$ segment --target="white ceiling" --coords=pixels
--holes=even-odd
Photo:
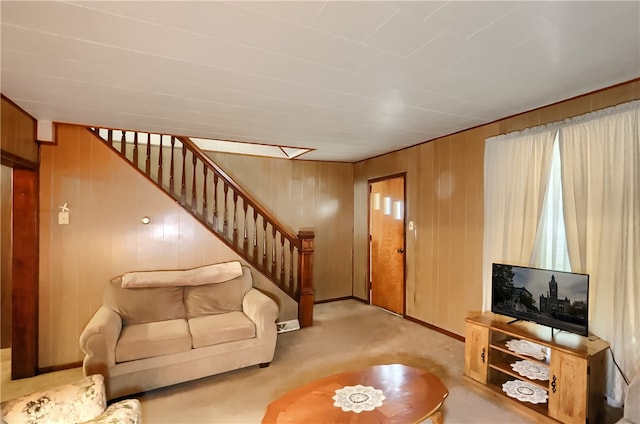
[[[640,1],[556,1],[542,2],[498,1],[381,1],[299,1],[169,2],[133,1],[44,2],[1,1],[1,91],[38,120],[64,122],[315,149],[300,158],[351,162],[365,159],[591,91],[640,77]]]

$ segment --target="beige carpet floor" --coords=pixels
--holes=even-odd
[[[268,368],[251,367],[161,389],[134,396],[141,400],[144,423],[259,423],[269,403],[293,388],[323,377],[348,370],[379,364],[399,363],[424,368],[438,375],[450,392],[443,409],[445,423],[531,423],[536,421],[498,403],[490,396],[478,391],[462,377],[464,361],[464,343],[379,309],[351,300],[315,305],[314,327],[279,335],[274,360]],[[48,385],[71,381],[82,374],[80,369],[67,370],[16,381],[8,381],[7,354],[3,352],[1,398],[4,401]],[[621,412],[608,409],[607,423],[614,422]]]

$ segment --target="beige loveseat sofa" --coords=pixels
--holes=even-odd
[[[102,374],[105,380],[108,400],[253,365],[267,366],[273,358],[276,342],[276,320],[279,308],[273,300],[252,286],[251,270],[237,261],[182,271],[161,271],[128,273],[115,279],[105,288],[103,304],[94,315],[81,334],[80,346],[85,355],[83,366],[85,375]]]

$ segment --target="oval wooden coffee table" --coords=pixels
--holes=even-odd
[[[374,366],[359,370],[345,372],[321,379],[297,388],[291,391],[269,404],[262,421],[263,424],[340,423],[395,423],[400,424],[417,423],[431,416],[434,424],[442,423],[442,414],[439,409],[448,395],[448,390],[436,376],[426,370],[398,364]],[[346,408],[333,405],[338,402]],[[373,410],[362,410],[363,406]],[[362,412],[353,412],[359,408]],[[383,395],[385,399],[379,400]]]

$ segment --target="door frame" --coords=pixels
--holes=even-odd
[[[11,287],[11,312],[11,380],[38,375],[39,292],[39,177],[38,164],[19,157],[9,152],[0,149],[1,164],[12,169],[12,198]]]
[[[383,181],[398,178],[403,178],[403,199],[404,203],[403,208],[403,243],[404,249],[402,265],[403,269],[402,294],[402,316],[406,318],[406,268],[406,224],[407,216],[406,187],[407,181],[406,172],[403,172],[370,179],[368,179],[368,186],[367,195],[368,199],[367,206],[367,288],[367,303],[372,306],[371,291],[371,244],[372,240],[371,235],[371,224],[372,184]]]

